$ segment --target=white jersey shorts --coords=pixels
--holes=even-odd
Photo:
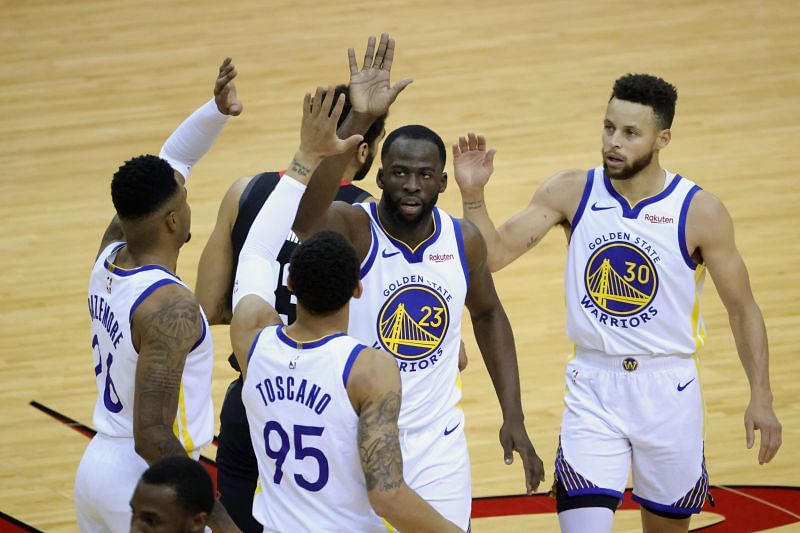
[[[112,437],[98,434],[93,437],[84,453],[77,471],[75,486],[75,501],[80,531],[84,533],[116,532],[125,533],[130,531],[132,515],[130,505],[130,500],[141,475],[149,466],[135,451],[134,438]]]
[[[407,485],[444,517],[466,532],[469,528],[472,502],[470,462],[464,428],[465,420],[461,409],[453,409],[453,414],[440,424],[434,424],[426,430],[408,431],[401,430],[399,436],[404,465],[404,479]]]
[[[579,348],[576,357],[567,364],[565,406],[555,467],[555,477],[571,496],[586,494],[604,494],[622,498],[630,470],[632,470],[633,499],[649,509],[678,514],[699,513],[707,495],[708,481],[703,450],[703,405],[696,363],[692,356],[614,356]]]

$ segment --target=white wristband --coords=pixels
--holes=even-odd
[[[190,170],[210,148],[224,127],[229,117],[219,111],[213,98],[186,118],[165,142],[158,156],[165,160],[188,181]]]

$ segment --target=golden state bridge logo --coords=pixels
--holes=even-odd
[[[651,259],[640,249],[626,242],[619,241],[610,243],[596,250],[587,263],[585,274],[585,285],[589,296],[595,305],[611,315],[620,316],[632,315],[645,309],[655,297],[658,287],[657,272]]]
[[[378,314],[378,336],[382,347],[399,359],[416,360],[431,354],[441,345],[449,324],[449,311],[441,295],[431,288],[420,285],[407,285],[390,296]]]

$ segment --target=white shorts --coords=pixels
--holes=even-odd
[[[452,415],[443,420],[442,424],[422,431],[408,432],[400,431],[400,441],[404,464],[404,479],[406,484],[443,516],[465,531],[469,528],[471,511],[471,477],[469,457],[464,429],[465,421],[462,411],[455,409]]]
[[[567,364],[565,406],[556,461],[555,477],[565,488],[569,496],[585,494],[605,494],[622,498],[630,469],[632,469],[633,499],[648,508],[669,513],[686,514],[700,512],[708,491],[708,481],[703,452],[703,406],[696,364],[692,357],[674,356],[642,356],[620,357],[579,349],[576,358]]]
[[[141,475],[148,468],[148,464],[135,451],[134,438],[116,438],[97,434],[90,442],[81,460],[77,471],[75,483],[75,501],[79,525],[81,533],[108,532],[126,533],[130,531],[132,515],[130,505],[130,500]]]

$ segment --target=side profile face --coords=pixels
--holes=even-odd
[[[185,186],[180,185],[175,195],[170,199],[165,207],[167,213],[174,212],[173,226],[176,233],[176,239],[179,246],[187,242],[191,239],[191,209],[188,202],[188,194]]]
[[[671,133],[669,129],[660,130],[652,108],[641,104],[612,98],[608,104],[604,122],[602,137],[602,153],[605,172],[611,179],[625,180],[633,177],[651,164],[655,152],[665,148],[669,141]]]
[[[176,496],[175,488],[169,485],[154,485],[140,481],[135,490],[130,502],[132,512],[131,527],[131,533],[203,533],[208,518],[205,513],[190,514],[179,503]]]
[[[395,221],[408,224],[414,224],[426,219],[438,201],[438,195],[446,190],[447,176],[443,169],[443,164],[437,146],[428,139],[414,139],[402,137],[395,140],[382,160],[383,167],[379,170],[377,184],[383,191],[381,202],[388,213]]]

